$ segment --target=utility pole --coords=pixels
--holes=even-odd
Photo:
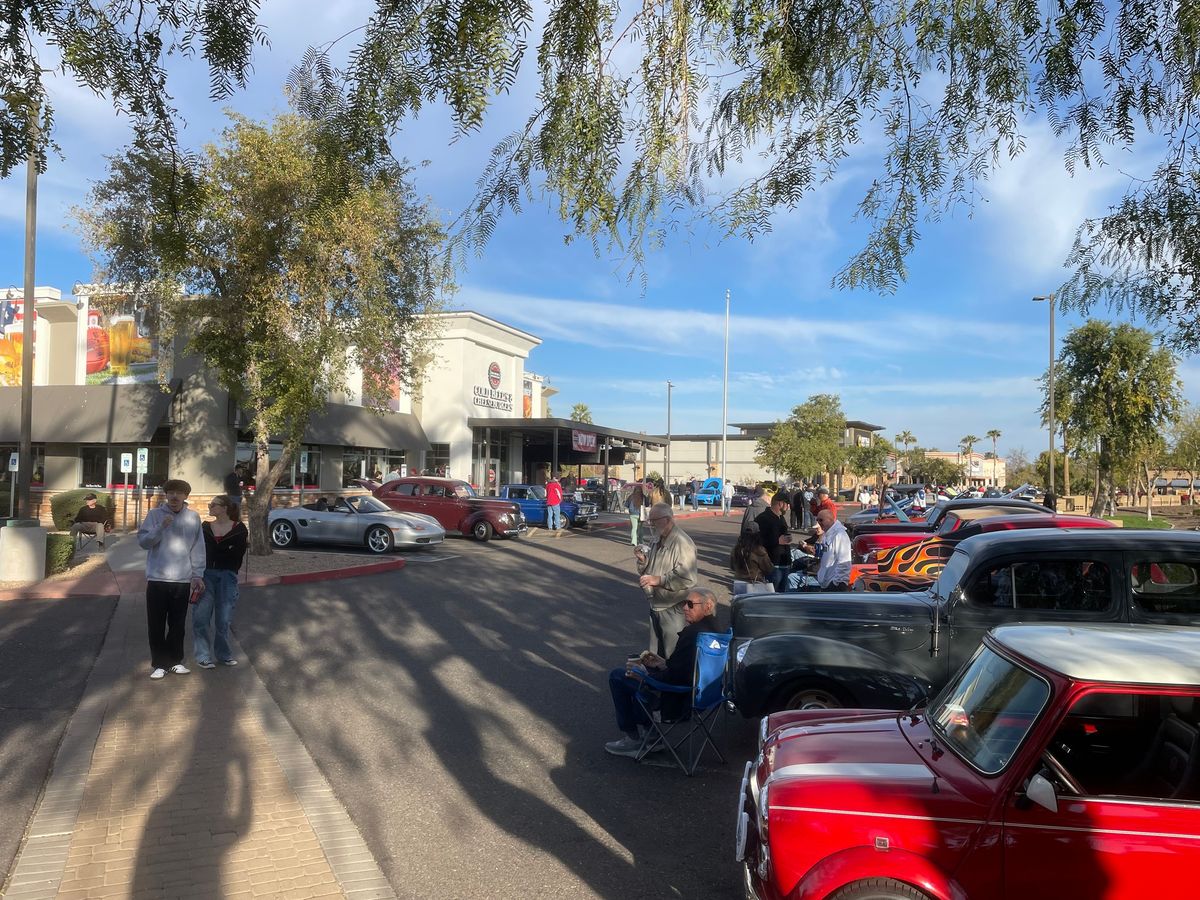
[[[723,399],[721,443],[721,468],[722,486],[728,478],[727,462],[728,402],[729,345],[730,307],[730,292],[727,288],[725,295],[725,325],[724,358]]]
[[[667,389],[667,427],[666,431],[667,443],[665,450],[664,471],[664,482],[669,492],[671,486],[670,473],[671,444],[672,426],[672,394],[673,384],[669,379],[666,383]]]
[[[1032,299],[1036,302],[1048,301],[1049,315],[1049,358],[1048,381],[1048,424],[1049,438],[1048,442],[1049,464],[1049,478],[1047,494],[1054,494],[1055,490],[1055,389],[1054,385],[1055,353],[1055,297],[1053,293],[1046,296],[1037,296]]]
[[[35,518],[31,505],[30,490],[32,470],[32,410],[33,388],[33,356],[36,327],[35,277],[37,186],[39,156],[36,149],[39,133],[36,117],[30,112],[31,142],[27,162],[23,317],[22,338],[22,363],[19,468],[17,475],[17,515],[19,519],[31,520]]]

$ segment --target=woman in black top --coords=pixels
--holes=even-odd
[[[238,597],[238,575],[248,544],[248,531],[240,519],[240,508],[226,495],[216,495],[208,506],[214,518],[202,526],[206,549],[205,590],[195,605],[193,615],[194,657],[200,668],[215,668],[214,653],[222,664],[232,666],[238,664],[229,645],[229,631]],[[215,614],[215,636],[210,637],[210,628]]]
[[[773,574],[774,566],[764,547],[757,522],[750,522],[743,529],[737,543],[731,552],[730,567],[736,578],[751,583],[770,580]]]

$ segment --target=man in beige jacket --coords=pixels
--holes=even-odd
[[[657,538],[646,553],[640,546],[635,550],[639,582],[650,604],[650,649],[663,658],[670,657],[675,648],[679,632],[687,625],[683,607],[689,592],[698,583],[696,550],[692,539],[677,526],[674,520],[672,507],[666,503],[656,503],[651,507],[648,520],[649,526]]]

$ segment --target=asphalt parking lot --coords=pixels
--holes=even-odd
[[[404,571],[338,582],[246,590],[238,610],[237,635],[259,673],[356,822],[398,894],[404,897],[740,897],[740,874],[732,859],[733,813],[743,762],[753,750],[753,724],[730,718],[724,746],[731,748],[727,766],[711,761],[691,780],[675,770],[608,756],[602,744],[616,736],[606,682],[606,671],[646,644],[645,601],[635,584],[627,528],[535,534],[517,541],[449,540],[430,554],[415,554]],[[727,558],[741,514],[725,520],[705,518],[680,522],[697,541],[703,581],[728,598]]]

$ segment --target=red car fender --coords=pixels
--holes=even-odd
[[[871,878],[890,878],[912,885],[936,900],[966,900],[966,894],[948,875],[922,856],[903,850],[878,850],[872,847],[854,847],[829,855],[811,869],[788,896],[790,900],[820,900],[851,883]]]

